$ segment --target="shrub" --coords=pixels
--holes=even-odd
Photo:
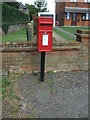
[[[6,5],[8,4],[3,3],[2,6],[2,28],[5,33],[6,34],[8,30],[10,24],[16,24],[23,23],[27,23],[28,21],[28,15],[23,13],[17,9],[13,7]]]
[[[55,26],[59,26],[59,21],[56,21],[55,24]]]

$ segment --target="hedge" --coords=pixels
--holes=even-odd
[[[8,4],[3,3],[2,6],[2,28],[5,33],[7,33],[9,26],[9,25],[14,24],[18,24],[21,23],[19,24],[26,23],[28,22],[28,15],[23,13],[17,9],[13,7],[6,5]]]
[[[3,2],[6,4],[15,8],[19,8],[19,3],[17,2]]]

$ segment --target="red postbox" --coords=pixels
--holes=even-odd
[[[51,17],[46,17],[40,16],[38,19],[38,51],[41,52],[47,52],[52,50],[52,40],[53,26],[53,18]]]

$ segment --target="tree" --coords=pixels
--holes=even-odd
[[[45,0],[35,0],[35,2],[34,2],[36,9],[37,7],[37,12],[45,12],[47,9],[46,5],[47,7],[47,2],[46,4]]]
[[[29,20],[32,21],[34,15],[37,15],[37,10],[34,5],[25,4],[25,5],[29,10]]]
[[[34,5],[25,4],[25,6],[29,9],[29,13],[30,15],[34,15],[37,14],[37,10]]]

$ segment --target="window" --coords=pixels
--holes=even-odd
[[[90,19],[90,12],[89,14],[89,21]]]
[[[77,20],[76,19],[76,13],[73,13],[72,16],[73,21]]]
[[[84,0],[84,3],[90,3],[90,0]]]
[[[86,13],[86,20],[90,19],[89,18],[89,13]]]
[[[77,0],[70,0],[70,2],[77,2]]]
[[[82,16],[82,20],[90,20],[90,13],[83,13]]]
[[[90,20],[90,13],[86,13],[86,20]]]
[[[82,15],[82,20],[85,20],[86,18],[86,14],[84,12]]]
[[[67,15],[66,19],[69,20],[70,20],[70,13],[67,13]]]

